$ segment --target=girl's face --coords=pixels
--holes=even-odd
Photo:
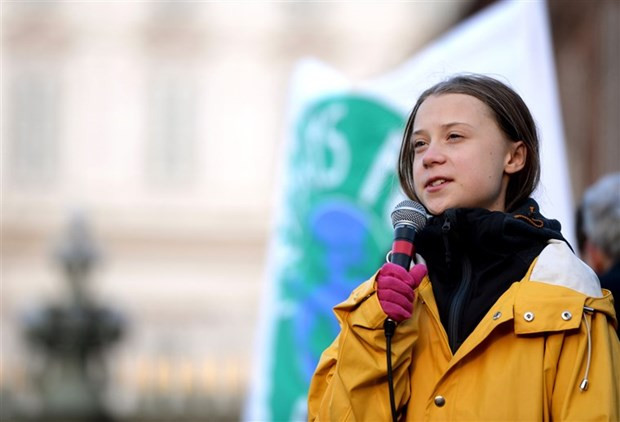
[[[510,175],[522,169],[526,158],[526,150],[522,141],[513,142],[508,139],[499,128],[489,107],[476,98],[470,95],[450,93],[430,96],[419,107],[414,123],[412,139],[415,151],[414,164],[414,184],[417,197],[426,207],[431,214],[437,215],[449,208],[460,207],[480,207],[495,211],[505,211],[505,195]]]

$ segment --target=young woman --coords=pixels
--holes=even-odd
[[[415,265],[409,272],[389,262],[351,294],[348,300],[334,308],[341,325],[340,334],[322,356],[311,383],[308,400],[309,421],[389,421],[392,417],[388,392],[383,324],[387,316],[399,322],[392,341],[392,354],[395,404],[401,420],[523,421],[576,420],[620,420],[620,345],[614,330],[617,323],[610,292],[601,289],[595,274],[573,254],[560,232],[560,223],[541,216],[537,203],[529,197],[539,181],[538,137],[531,114],[518,94],[498,80],[478,75],[458,76],[431,87],[420,96],[407,123],[399,160],[399,176],[406,195],[422,203],[432,216],[416,238],[416,249],[428,266]]]

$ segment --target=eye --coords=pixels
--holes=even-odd
[[[415,151],[417,151],[421,149],[427,145],[427,142],[423,139],[414,139],[413,142],[413,147]]]
[[[457,133],[449,133],[448,138],[449,139],[453,140],[462,138],[462,135],[461,135]]]

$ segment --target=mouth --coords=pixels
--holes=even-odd
[[[451,181],[450,180],[445,178],[439,178],[433,178],[428,180],[425,186],[425,188],[433,188],[438,187],[447,183]]]

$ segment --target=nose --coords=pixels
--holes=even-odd
[[[446,158],[444,153],[441,147],[438,142],[430,142],[428,146],[424,152],[423,151],[422,163],[425,168],[431,167],[431,166],[444,163]]]

